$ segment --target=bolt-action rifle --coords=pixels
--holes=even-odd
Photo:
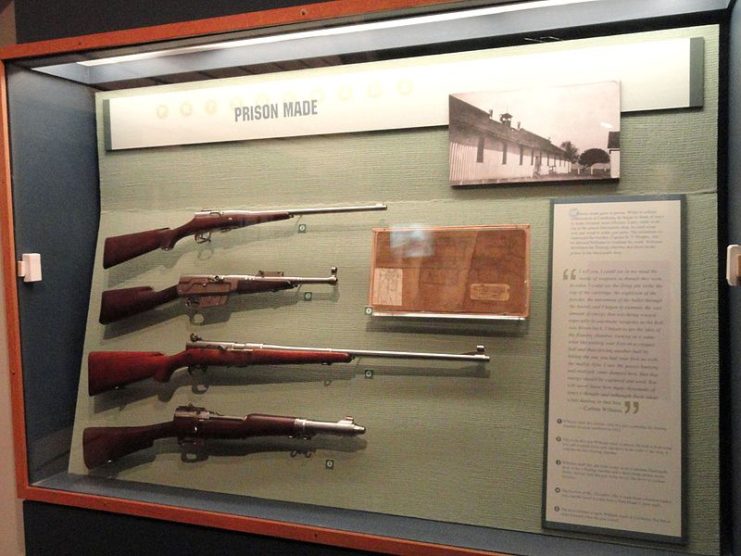
[[[207,341],[193,334],[184,351],[173,355],[167,355],[160,352],[139,352],[111,351],[90,352],[88,356],[88,394],[93,395],[139,381],[151,378],[159,382],[167,382],[175,371],[182,368],[194,369],[199,368],[204,369],[209,366],[242,367],[254,365],[311,364],[347,363],[358,357],[371,357],[386,358],[486,362],[491,359],[486,355],[484,346],[479,345],[473,353],[458,354],[338,349],[286,346],[250,343]]]
[[[337,284],[337,267],[331,267],[329,277],[294,277],[284,276],[282,272],[269,273],[261,271],[256,275],[190,275],[181,277],[178,284],[159,291],[147,286],[142,286],[103,291],[99,320],[100,324],[107,324],[151,309],[180,297],[184,298],[186,307],[195,310],[227,304],[229,294],[249,294],[293,289],[303,284]]]
[[[142,426],[112,427],[88,427],[83,432],[83,454],[85,465],[89,468],[94,468],[127,455],[153,446],[155,440],[174,437],[185,448],[201,449],[207,439],[241,439],[260,436],[282,436],[309,439],[318,434],[328,434],[344,436],[355,436],[365,433],[365,428],[355,424],[353,417],[347,417],[336,422],[313,420],[295,417],[261,414],[250,414],[243,417],[224,416],[200,407],[190,405],[177,407],[172,421]]]
[[[172,249],[179,240],[190,235],[194,235],[195,241],[199,243],[209,242],[213,231],[227,232],[235,229],[268,222],[284,220],[303,215],[383,210],[387,208],[385,204],[376,203],[372,205],[270,210],[264,211],[234,210],[203,210],[194,213],[194,217],[184,225],[174,228],[161,228],[140,232],[109,237],[105,239],[103,267],[108,268],[159,248],[166,250]]]

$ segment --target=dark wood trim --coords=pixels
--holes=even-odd
[[[406,540],[279,521],[179,507],[168,506],[132,500],[113,498],[30,486],[24,491],[25,499],[30,500],[90,509],[195,525],[225,529],[298,541],[329,545],[353,549],[411,556],[455,556],[459,555],[474,556],[504,556],[499,553]]]
[[[356,16],[446,4],[450,6],[465,3],[465,0],[375,0],[371,2],[364,0],[334,0],[319,3],[183,22],[64,38],[12,45],[0,49],[0,59],[5,60],[75,52],[87,50],[126,46],[214,34],[254,29],[305,22],[322,21],[345,17]]]

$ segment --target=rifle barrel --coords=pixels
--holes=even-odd
[[[280,209],[259,211],[245,210],[204,210],[194,213],[199,216],[205,216],[217,213],[226,216],[245,216],[257,214],[276,213],[286,213],[292,216],[308,214],[342,213],[351,212],[372,211],[387,210],[387,205],[383,203],[377,203],[370,205],[359,205],[351,206],[329,207],[304,208],[292,209]]]
[[[312,214],[335,213],[387,210],[387,205],[380,203],[376,203],[372,205],[349,206],[337,207],[302,208],[304,209],[288,209],[284,212],[294,215]]]
[[[237,350],[248,349],[282,350],[291,351],[312,351],[328,353],[346,353],[358,357],[375,357],[382,358],[415,359],[445,360],[454,361],[470,361],[485,362],[490,360],[489,356],[485,354],[485,347],[481,345],[476,346],[475,353],[458,354],[397,351],[366,350],[288,346],[253,343],[221,342],[211,342],[199,339],[186,343],[188,348],[216,348]]]
[[[236,275],[226,274],[224,275],[192,275],[182,276],[180,280],[182,282],[201,280],[205,282],[209,281],[230,281],[230,280],[251,282],[250,281],[260,282],[281,281],[287,281],[305,284],[317,283],[326,284],[335,284],[339,280],[335,274],[327,277],[302,277],[298,276],[268,275]]]
[[[243,276],[239,275],[226,275],[222,278],[229,279],[233,279],[249,281],[255,281],[259,282],[264,281],[287,281],[299,284],[336,284],[338,281],[337,275],[333,275],[326,277],[311,277],[289,276],[257,276],[247,275]]]
[[[299,435],[330,434],[346,436],[353,436],[365,433],[366,429],[362,426],[356,425],[352,417],[347,417],[336,422],[322,421],[300,418],[296,419],[295,424],[299,431]]]

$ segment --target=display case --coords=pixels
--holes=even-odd
[[[718,282],[708,275],[724,237],[725,114],[728,2],[683,2],[670,7],[632,2],[446,2],[397,0],[369,7],[355,1],[337,1],[196,22],[4,48],[4,268],[20,497],[35,500],[359,549],[418,554],[517,552],[720,554],[725,543],[721,433],[722,335]]]

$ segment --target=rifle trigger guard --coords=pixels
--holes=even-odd
[[[181,448],[181,461],[188,463],[193,463],[207,459],[207,455],[205,451],[205,443],[203,438],[185,436],[177,440]]]
[[[195,241],[197,244],[201,244],[208,243],[211,241],[211,231],[206,231],[204,232],[197,232],[194,236]]]
[[[191,389],[194,394],[203,394],[207,392],[209,388],[209,385],[207,381],[207,374],[206,374],[208,366],[199,364],[200,365],[192,365],[187,367],[187,371],[192,379],[192,384]]]

